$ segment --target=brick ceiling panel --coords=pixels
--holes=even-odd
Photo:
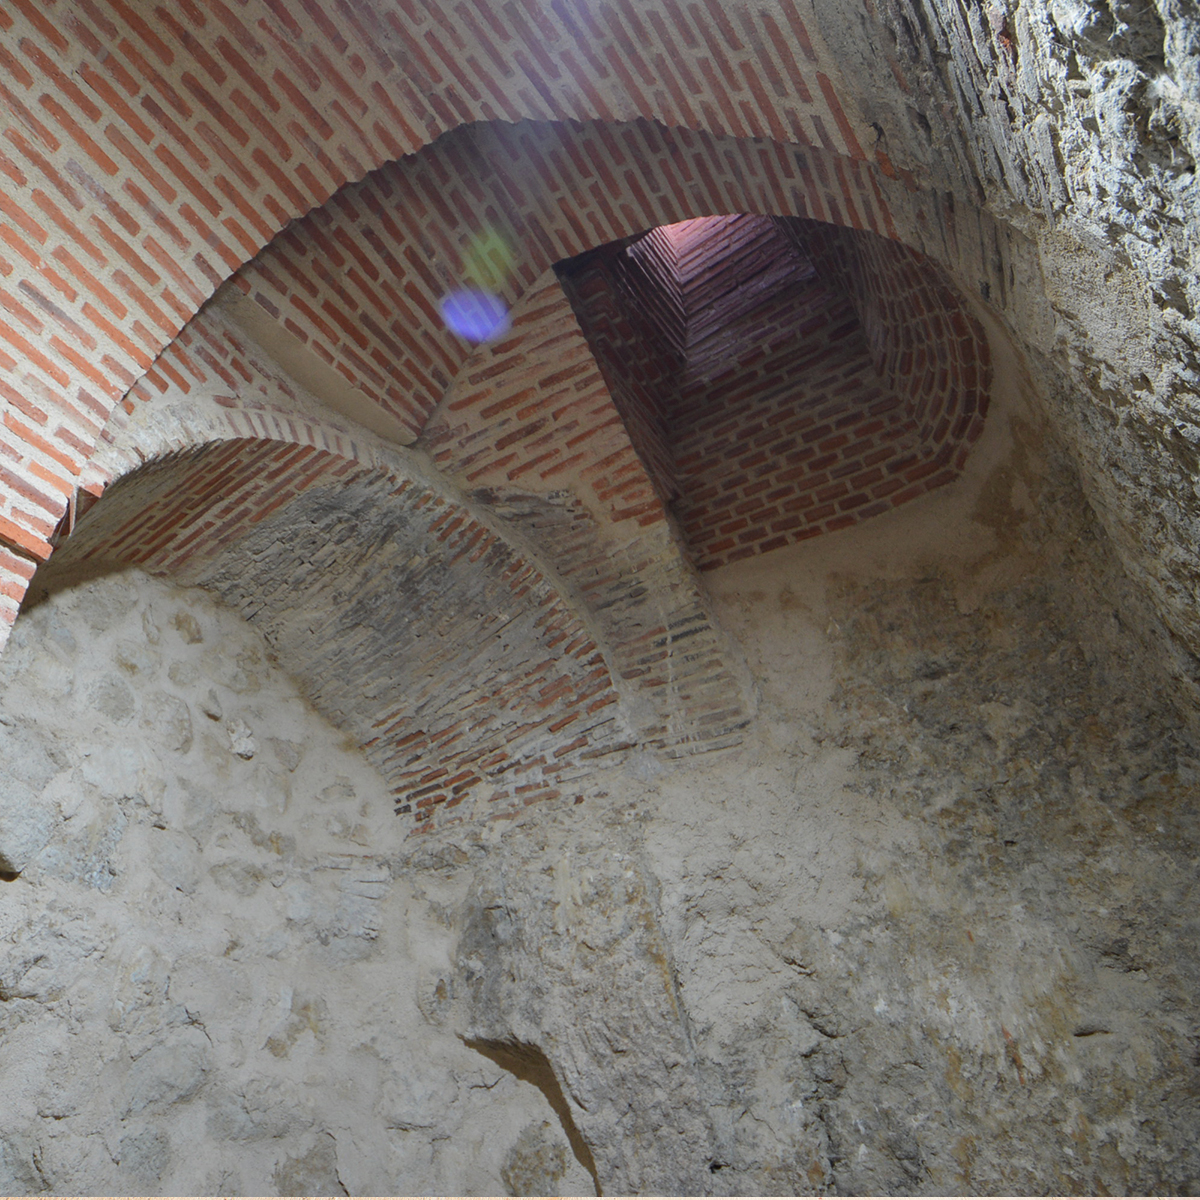
[[[653,464],[661,495],[670,498],[688,552],[700,570],[714,569],[879,515],[956,479],[984,424],[990,375],[987,344],[981,328],[935,263],[907,247],[870,233],[811,221],[745,215],[691,219],[605,253],[586,254],[559,268],[582,329],[643,462]]]
[[[620,406],[609,389],[557,277],[549,272],[542,284],[526,293],[507,338],[476,350],[419,443],[441,471],[523,536],[566,584],[607,644],[613,669],[639,697],[629,716],[641,743],[676,754],[735,742],[755,707],[739,652],[720,628],[676,538],[636,418],[637,406]]]
[[[779,138],[862,161],[864,130],[792,2],[728,14],[717,5],[603,4],[585,12],[560,5],[339,4],[206,0],[132,7],[120,0],[23,0],[0,10],[0,63],[5,73],[0,212],[1,268],[8,281],[0,324],[0,377],[6,399],[43,429],[6,427],[5,442],[27,469],[35,462],[77,475],[111,406],[215,288],[292,219],[325,202],[338,188],[466,123],[521,120],[648,120],[723,136]],[[0,534],[42,558],[64,499],[0,479]]]
[[[392,788],[398,811],[424,821],[469,799],[484,815],[552,796],[585,765],[633,743],[603,652],[586,626],[532,563],[467,508],[422,481],[304,445],[241,438],[198,446],[156,459],[113,484],[60,551],[55,569],[70,572],[127,564],[213,590],[262,630],[317,710],[356,738]]]
[[[526,123],[516,126],[482,126],[461,130],[343,190],[331,203],[294,224],[239,272],[233,282],[286,336],[303,343],[368,399],[417,434],[455,379],[472,347],[447,327],[438,306],[467,280],[466,264],[481,236],[501,240],[513,258],[499,290],[509,308],[552,263],[659,225],[727,212],[842,215],[835,199],[810,190],[805,179],[831,178],[838,166],[819,153],[673,131],[642,121],[620,126]],[[879,195],[860,178],[852,211],[873,230],[887,224]]]

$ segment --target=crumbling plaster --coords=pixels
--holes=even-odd
[[[387,812],[386,786],[341,735],[312,712],[257,631],[208,595],[124,571],[56,586],[20,620],[4,662],[4,733],[27,795],[21,810],[29,862],[4,892],[3,1015],[11,1083],[3,1102],[5,1189],[13,1192],[436,1193],[689,1193],[1188,1192],[1197,1187],[1195,889],[1200,840],[1193,800],[1200,756],[1160,686],[1150,615],[1131,629],[1116,614],[1142,602],[1118,568],[1014,362],[1003,355],[993,415],[962,479],[876,521],[709,574],[715,606],[759,682],[759,717],[736,749],[669,761],[644,752],[585,781],[577,804],[535,804],[515,819],[454,824],[416,838]]]
[[[1132,576],[1146,588],[1174,635],[1175,671],[1193,706],[1197,578],[1188,561],[1196,541],[1195,505],[1200,279],[1196,161],[1200,146],[1200,29],[1194,4],[1065,3],[988,5],[950,11],[919,3],[885,3],[862,13],[856,22],[834,21],[839,5],[815,5],[835,56],[847,65],[847,77],[869,79],[862,110],[888,152],[959,203],[977,204],[1029,242],[1027,263],[999,285],[982,274],[976,285],[999,306],[1035,371],[1061,430],[1074,443],[1087,493]]]

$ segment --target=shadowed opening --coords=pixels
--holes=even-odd
[[[907,246],[870,234],[807,220],[738,214],[689,220],[600,248],[558,266],[565,289],[633,441],[663,499],[671,503],[696,565],[707,570],[841,528],[890,510],[956,478],[983,426],[989,377],[987,346],[981,329],[937,265]]]
[[[576,1125],[556,1074],[544,1052],[537,1046],[525,1042],[463,1038],[465,1045],[478,1052],[523,1081],[534,1085],[543,1093],[560,1122],[577,1161],[591,1176],[598,1196],[603,1195],[594,1158]]]

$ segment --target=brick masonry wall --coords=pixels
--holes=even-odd
[[[252,257],[236,285],[361,393],[418,434],[451,397],[466,397],[481,358],[442,327],[436,304],[461,278],[465,248],[480,230],[500,229],[516,253],[504,296],[518,313],[552,262],[666,222],[735,211],[794,213],[895,235],[894,214],[908,203],[885,156],[867,163],[863,127],[839,100],[836,78],[792,5],[729,14],[718,7],[608,7],[584,20],[556,8],[444,13],[404,6],[327,10],[307,0],[303,20],[276,0],[196,0],[134,11],[114,0],[19,1],[0,15],[12,122],[0,134],[0,168],[9,180],[0,214],[4,312],[0,312],[0,386],[6,407],[0,444],[0,638],[37,563],[51,553],[69,503],[76,511],[137,461],[137,411],[202,389],[226,408],[231,433],[315,445],[356,462],[352,433],[317,428],[310,408],[290,409],[286,382],[275,381],[269,402],[219,320],[187,321],[221,281]],[[531,531],[582,613],[604,625],[620,678],[649,700],[641,733],[662,748],[713,744],[734,735],[750,709],[745,685],[674,540],[663,502],[676,488],[663,437],[663,415],[610,394],[593,368],[590,383],[579,343],[548,334],[527,354],[545,426],[530,418],[484,442],[492,402],[481,398],[447,470],[461,481],[459,460],[482,454],[472,483],[512,525],[515,546]],[[499,391],[516,396],[524,368],[489,358]],[[551,359],[569,346],[578,377],[558,380]],[[582,404],[560,423],[560,383]]]
[[[392,788],[398,810],[423,820],[470,799],[492,814],[554,795],[598,756],[621,751],[630,741],[603,655],[583,623],[532,565],[467,510],[426,485],[308,446],[236,438],[168,455],[120,479],[64,545],[60,570],[102,563],[129,564],[213,589],[265,632],[315,705],[356,737]]]
[[[4,89],[0,271],[6,282],[0,325],[0,385],[13,418],[2,431],[6,474],[0,477],[0,538],[21,556],[42,559],[68,499],[61,484],[76,478],[110,409],[218,284],[286,225],[374,167],[414,151],[456,126],[477,121],[646,119],[738,136],[781,138],[863,162],[864,125],[839,98],[835,71],[823,61],[793,3],[728,16],[715,6],[685,14],[675,3],[637,10],[623,3],[582,17],[556,7],[426,10],[404,3],[348,8],[306,3],[302,15],[275,0],[251,0],[235,9],[218,0],[130,8],[120,0],[19,0],[0,11]],[[35,463],[60,485],[38,486]]]
[[[110,483],[163,453],[191,448],[210,440],[237,437],[289,442],[325,449],[343,458],[378,465],[370,435],[316,403],[305,404],[303,390],[234,325],[214,309],[204,309],[185,328],[116,407],[100,435],[98,452],[90,461],[80,480],[84,492],[98,497]]]
[[[737,316],[741,299],[728,286],[729,224],[713,221],[711,253],[717,268],[711,294],[728,297],[734,316],[711,352],[701,342],[698,369],[683,366],[645,306],[623,300],[619,259],[588,259],[574,296],[583,325],[616,395],[624,391],[635,404],[642,392],[656,386],[655,413],[666,410],[665,432],[674,453],[675,511],[698,567],[708,570],[879,515],[955,478],[982,427],[988,375],[987,351],[981,330],[931,263],[906,248],[873,236],[804,221],[780,230],[817,263],[816,279],[802,271],[764,302]],[[752,256],[746,272],[752,280],[761,268]],[[709,302],[700,291],[700,311]]]
[[[623,463],[641,478],[645,499],[656,500],[619,422],[556,278],[549,272],[543,289],[531,289],[527,313],[517,315],[512,341],[483,349],[478,357],[506,363],[502,374],[482,366],[474,397],[467,375],[462,414],[482,423],[483,445],[501,459],[492,471],[467,458],[474,484],[516,481],[541,486],[552,501],[521,494],[501,503],[494,489],[474,489],[490,514],[490,529],[533,549],[568,583],[568,600],[600,633],[609,660],[634,699],[632,707],[605,713],[606,728],[621,729],[616,742],[593,731],[578,755],[554,758],[563,745],[539,733],[554,779],[629,739],[672,753],[728,743],[748,717],[746,681],[739,676],[737,656],[709,619],[706,601],[683,561],[659,509],[656,527],[620,487]],[[395,458],[351,430],[335,428],[301,408],[302,397],[218,311],[199,315],[127,398],[105,431],[106,451],[97,462],[96,489],[136,471],[147,459],[177,463],[214,437],[252,444],[295,442],[380,471],[395,470]],[[231,527],[219,550],[208,547],[202,580],[238,578],[231,565],[262,512],[286,526],[298,511],[273,479],[271,487],[237,490],[245,520]],[[90,542],[106,546],[117,536],[103,533],[114,525],[127,527],[118,550],[135,552],[146,527],[124,516],[116,484],[103,503],[73,535],[58,558],[63,568],[84,555]],[[511,423],[523,430],[530,418],[546,422],[551,459],[534,472],[519,471],[495,446]],[[585,446],[594,512],[578,502],[564,509],[563,474],[551,469],[566,441]],[[224,495],[206,491],[207,517],[195,503],[160,514],[156,529],[181,522],[179,538],[189,537],[203,521],[220,527],[229,509]],[[492,394],[489,379],[521,391],[516,362],[526,360],[543,403],[528,414],[499,400],[495,413],[483,401]],[[380,647],[355,643],[339,662],[324,665],[340,679],[359,679],[378,672]],[[434,679],[446,698],[462,675],[454,666],[409,678],[403,665],[396,667],[398,684],[415,696]],[[287,589],[275,589],[271,599],[245,605],[259,622],[280,621],[280,603],[301,604]],[[311,674],[311,663],[295,663],[296,647],[280,641],[280,653],[314,697],[328,685]],[[544,714],[547,728],[573,716],[569,691]],[[186,555],[177,561],[148,560],[151,569],[195,574]],[[164,492],[188,498],[193,491],[186,477],[162,484]],[[535,462],[544,453],[526,436],[513,442]],[[433,786],[427,755],[416,760],[424,788]],[[521,650],[530,664],[541,661],[535,638]],[[456,795],[473,801],[486,790],[478,781]],[[568,369],[572,334],[575,359],[585,371]],[[360,723],[354,730],[368,740],[376,735]],[[345,725],[343,711],[322,711]],[[454,466],[448,450],[441,455],[442,467]],[[472,743],[487,731],[482,725],[470,733]],[[259,567],[251,562],[245,570],[251,580]],[[612,536],[623,525],[632,536]],[[372,750],[381,762],[387,746]]]
[[[560,269],[565,292],[575,311],[587,320],[587,343],[632,445],[662,501],[670,502],[678,493],[664,400],[683,364],[682,347],[686,335],[680,307],[678,324],[643,320],[643,303],[655,303],[666,288],[648,295],[650,280],[625,256],[623,244],[617,243],[614,255],[587,257],[583,264],[564,264]]]
[[[861,222],[864,228],[887,230],[892,219],[874,174],[859,163],[849,172],[822,152],[755,146],[640,122],[619,126],[524,123],[462,129],[405,160],[390,164],[338,194],[328,205],[297,222],[235,276],[235,283],[268,317],[342,375],[345,380],[417,434],[462,368],[472,347],[445,326],[438,304],[465,281],[467,258],[482,233],[501,238],[515,262],[500,292],[510,309],[552,264],[605,244],[690,217],[731,212],[775,212]]]
[[[559,281],[549,272],[540,287],[531,288],[515,313],[511,335],[476,351],[417,445],[430,453],[437,467],[514,528],[551,563],[606,639],[616,673],[633,688],[632,722],[642,743],[675,753],[730,743],[753,711],[752,695],[738,653],[713,621],[706,596],[685,561],[661,499],[602,376]]]
[[[650,316],[672,356],[681,364],[685,361],[688,338],[688,303],[680,270],[680,259],[677,242],[670,232],[690,222],[683,222],[678,225],[659,226],[629,244],[628,253],[621,253],[613,258],[611,268],[621,287],[645,315]],[[721,218],[695,218],[700,222],[716,220]]]
[[[302,579],[303,566],[278,551],[317,520],[296,502],[312,489],[323,490],[330,512],[337,507],[333,487],[352,495],[364,479],[413,480],[407,488],[375,488],[371,502],[360,501],[363,528],[397,522],[407,542],[421,526],[396,498],[419,486],[435,509],[450,504],[451,548],[458,543],[463,506],[421,477],[420,466],[372,437],[319,419],[284,375],[216,311],[199,315],[124,403],[105,431],[106,451],[96,462],[96,490],[111,483],[102,503],[70,537],[56,557],[56,571],[98,560],[136,562],[147,569],[215,587],[273,636],[282,660],[325,714],[359,738],[394,786],[398,807],[423,824],[435,813],[511,815],[515,806],[550,796],[633,739],[610,683],[582,703],[575,688],[542,689],[563,645],[588,647],[589,671],[608,670],[593,637],[578,644],[578,601],[545,615],[547,585],[535,566],[520,571],[520,595],[490,596],[454,619],[452,635],[429,636],[402,603],[394,616],[400,627],[365,638],[354,632],[361,614],[346,615],[344,627],[328,616],[341,609],[320,587],[329,572],[326,550],[309,545],[304,561],[323,563],[317,577]],[[412,594],[422,610],[447,618],[476,584],[476,555],[438,555],[412,554],[387,578],[393,600]],[[417,736],[431,712],[469,708],[482,687],[491,707],[447,739]],[[530,565],[493,517],[485,532],[484,575],[497,555]],[[479,651],[495,643],[486,626],[502,611],[510,615],[504,629],[508,684],[500,686],[498,657]],[[371,553],[360,546],[337,576],[341,595],[372,590],[380,563],[357,589],[344,583]],[[389,683],[365,710],[359,701],[361,681],[383,674]],[[218,446],[237,448],[234,467],[222,470]],[[395,700],[379,731],[384,691]],[[198,475],[190,464],[200,452],[208,466]],[[510,715],[524,706],[531,719],[515,724]],[[462,773],[481,755],[488,770]],[[555,623],[548,642],[541,635],[543,621]],[[269,563],[254,538],[266,539]],[[537,684],[537,700],[521,700]],[[468,513],[468,530],[483,529]],[[573,636],[559,638],[565,621]],[[208,485],[216,469],[220,487]]]
[[[628,260],[662,264],[652,277],[658,288],[641,292],[643,313],[661,325],[662,292],[675,293],[683,318],[683,336],[677,347],[689,376],[699,375],[723,356],[722,333],[732,329],[738,319],[782,287],[812,274],[811,264],[796,251],[773,221],[745,214],[698,218],[661,228],[631,247]],[[647,262],[642,247],[653,246],[656,252]],[[669,256],[660,252],[669,247]]]
[[[472,489],[516,487],[547,492],[576,485],[597,515],[609,523],[631,522],[640,529],[664,520],[663,509],[638,458],[557,276],[548,271],[538,287],[530,290],[515,314],[511,334],[476,351],[418,444],[429,449],[437,466]]]
[[[871,237],[846,237],[844,232],[808,222],[786,222],[800,231],[814,257],[845,272],[849,292],[877,370],[890,389],[905,397],[907,413],[917,422],[922,444],[938,448],[950,441],[972,443],[978,437],[986,412],[990,365],[989,350],[980,324],[966,309],[941,268],[918,252],[902,244]],[[953,461],[957,470],[962,465],[956,452]]]
[[[606,387],[556,284],[549,280],[524,291],[511,336],[468,357],[466,347],[457,347],[463,363],[422,444],[433,450],[439,465],[468,489],[575,489],[574,513],[546,525],[545,513],[528,518],[542,552],[553,549],[551,565],[602,626],[621,677],[650,695],[653,714],[641,730],[648,742],[659,746],[705,744],[732,736],[749,711],[731,650],[712,626],[702,594],[678,563],[661,500],[675,493],[660,427],[638,421],[647,408]],[[341,317],[339,328],[369,328],[347,288],[328,281],[345,280],[365,288],[368,275],[398,285],[402,263],[414,259],[392,217],[398,193],[414,184],[398,176],[423,171],[446,180],[431,151],[381,172],[336,202],[337,220],[325,212],[298,224],[287,237],[240,276],[260,304],[275,279],[275,297],[283,300],[282,279]],[[230,345],[229,329],[209,317],[195,321],[127,397],[121,413],[216,375],[229,394],[217,399],[250,420],[245,394],[251,390],[243,349]],[[521,159],[591,163],[597,177],[603,163],[587,156],[610,151],[602,131],[567,131],[580,152],[556,159],[551,150],[562,146],[560,130],[532,126],[508,143],[507,170]],[[572,244],[560,208],[542,198],[525,221],[528,247],[551,246],[545,258]],[[624,143],[643,165],[676,162],[679,140],[661,140],[660,131],[644,126],[630,129]],[[276,415],[245,430],[259,436],[305,436],[293,417]],[[577,169],[543,179],[551,196],[579,186],[581,172]],[[638,528],[632,547],[610,530],[628,521]],[[451,148],[444,156],[467,186],[460,155]],[[650,595],[663,620],[647,622],[643,610]],[[339,343],[333,338],[327,360],[335,363]],[[665,672],[652,664],[668,658],[675,664]],[[544,530],[551,526],[563,536],[550,539]],[[671,630],[685,631],[689,640],[678,640]],[[440,229],[432,212],[428,229]]]

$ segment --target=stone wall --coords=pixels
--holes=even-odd
[[[672,762],[643,752],[580,786],[579,801],[539,804],[505,820],[452,826],[415,838],[391,815],[387,788],[349,744],[313,713],[256,631],[208,596],[127,572],[72,582],[42,575],[3,661],[3,736],[21,796],[2,833],[16,879],[0,884],[4,969],[0,1007],[9,1082],[0,1109],[8,1192],[483,1193],[690,1193],[1188,1193],[1200,1186],[1196,934],[1200,751],[1160,681],[1152,614],[1124,623],[1140,603],[1007,355],[999,356],[994,413],[961,479],[871,523],[709,573],[715,605],[760,680],[760,715],[737,748]]]
[[[1085,488],[1126,569],[1153,602],[1167,629],[1175,682],[1193,709],[1197,698],[1197,578],[1190,547],[1196,544],[1195,488],[1200,368],[1200,277],[1196,162],[1200,154],[1200,112],[1196,105],[1200,27],[1195,5],[1168,1],[1136,5],[1106,0],[1006,3],[967,9],[921,0],[886,0],[847,22],[842,4],[818,3],[813,17],[844,70],[871,80],[859,110],[876,132],[877,146],[943,198],[934,238],[960,266],[959,283],[995,307],[1021,346],[1062,435],[1071,443]],[[975,203],[994,214],[1004,231],[976,232]]]
[[[705,3],[463,5],[257,0],[131,6],[120,0],[17,0],[0,13],[0,578],[0,663],[0,1005],[8,1088],[0,1103],[0,1181],[9,1191],[826,1191],[1197,1191],[1196,735],[1200,696],[1198,118],[1200,19],[1191,0],[1001,0],[984,7],[925,0]],[[915,463],[903,509],[870,492],[867,466],[810,503],[772,440],[710,463],[735,511],[689,512],[661,423],[608,388],[554,266],[668,222],[744,213],[827,225],[810,249],[879,238],[875,251],[841,255],[864,338],[856,380],[969,400],[975,318],[994,348],[994,411],[965,404],[954,463]],[[494,247],[511,331],[474,349],[446,328],[438,306]],[[917,302],[943,323],[937,339],[906,340]],[[801,514],[760,509],[746,466]],[[935,441],[951,417],[936,405],[910,414]],[[504,583],[460,563],[491,546]],[[921,261],[955,292],[915,286],[908,268]],[[496,785],[513,750],[523,782]],[[221,551],[189,576],[205,539]]]
[[[25,615],[4,658],[0,734],[6,768],[0,835],[9,882],[0,884],[0,1024],[6,1083],[0,1106],[0,1190],[6,1193],[495,1194],[509,1190],[591,1191],[548,1102],[539,1091],[425,1020],[420,983],[452,962],[455,934],[439,911],[438,880],[402,870],[393,856],[403,840],[386,785],[347,739],[314,713],[255,630],[204,592],[165,585],[134,570],[65,589]]]

